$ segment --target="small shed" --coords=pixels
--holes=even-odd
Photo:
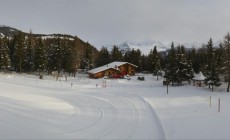
[[[193,80],[193,84],[194,86],[197,85],[200,87],[202,84],[202,82],[203,84],[206,78],[200,70],[199,74],[195,74]]]

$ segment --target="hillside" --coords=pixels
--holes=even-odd
[[[0,37],[6,36],[11,37],[12,37],[19,32],[21,31],[15,28],[10,27],[8,26],[0,25]]]
[[[88,65],[92,65],[97,56],[98,50],[93,46],[89,43],[84,41],[78,37],[66,34],[40,34],[28,33],[8,26],[0,25],[0,37],[1,41],[5,41],[6,46],[5,47],[9,50],[6,54],[4,58],[6,60],[4,64],[4,68],[7,68],[16,71],[20,71],[27,72],[33,70],[38,70],[38,67],[45,66],[41,69],[47,70],[49,69],[51,70],[64,69],[67,71],[74,71],[78,68],[84,68]],[[24,49],[23,52],[28,52],[17,56],[19,49],[15,49],[15,45],[17,47],[21,47]],[[19,64],[18,60],[23,57],[26,58]],[[7,36],[6,40],[2,39]],[[20,46],[16,43],[20,42]],[[38,49],[43,50],[39,52]],[[18,67],[21,65],[23,67]],[[27,45],[30,44],[31,46]]]
[[[21,32],[26,35],[30,34],[28,33],[27,33],[15,28],[3,25],[0,25],[0,37],[6,36],[9,37],[13,38],[12,37],[20,32]],[[64,38],[74,39],[74,36],[65,34],[38,34],[34,33],[36,34],[33,33],[33,36],[36,37],[48,38],[59,37],[64,37],[62,38],[66,37]]]

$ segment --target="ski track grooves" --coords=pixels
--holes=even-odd
[[[53,139],[57,138],[62,139],[66,136],[70,138],[81,139],[141,139],[140,137],[146,138],[144,134],[148,134],[147,138],[151,137],[155,134],[154,138],[159,139],[166,139],[163,127],[154,109],[145,98],[142,97],[135,94],[123,93],[108,93],[108,91],[100,91],[94,92],[95,89],[87,89],[85,93],[77,92],[75,89],[59,88],[64,91],[57,94],[52,92],[45,93],[50,90],[42,89],[43,93],[33,93],[34,95],[38,94],[45,97],[47,96],[59,99],[58,101],[67,103],[72,106],[71,110],[68,108],[72,112],[68,114],[64,114],[64,113],[53,110],[53,112],[43,109],[35,110],[29,106],[25,106],[25,110],[15,107],[13,108],[9,106],[11,102],[8,102],[0,109],[10,114],[22,115],[18,117],[29,122],[25,125],[27,130],[23,130],[24,126],[22,122],[18,122],[17,127],[13,130],[19,130],[19,132],[24,132],[29,131],[28,137],[32,136],[41,135],[41,138]],[[148,119],[153,126],[145,133],[140,131],[146,123],[148,126]],[[11,126],[11,119],[0,119],[0,124],[3,124],[7,126]],[[30,124],[34,125],[32,128],[37,125],[41,128],[45,128],[46,130],[33,131],[37,129],[29,129]],[[20,85],[16,85],[32,89],[37,86],[28,83],[26,86]],[[13,85],[17,79],[13,82],[7,79],[4,81],[9,81]],[[33,124],[34,119],[41,124]],[[12,104],[17,102],[21,106],[20,102],[12,100]],[[64,94],[65,89],[69,90],[68,94]],[[149,132],[153,129],[154,131],[151,135]],[[149,116],[144,116],[144,120],[141,115],[147,115]],[[8,100],[2,98],[4,102]],[[43,85],[38,86],[42,87]]]
[[[140,96],[136,95],[135,96],[140,99],[144,102],[145,102],[151,112],[153,116],[153,121],[156,123],[157,127],[156,125],[158,132],[158,134],[161,134],[159,136],[161,140],[166,140],[166,137],[164,129],[162,124],[157,114],[154,109],[146,99]]]

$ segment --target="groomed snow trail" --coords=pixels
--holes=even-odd
[[[128,94],[123,89],[109,88],[87,88],[83,86],[70,87],[69,84],[63,83],[61,86],[59,82],[53,81],[36,81],[32,78],[16,77],[5,77],[0,78],[0,86],[1,90],[0,97],[0,126],[0,133],[1,139],[84,139],[118,139],[122,140],[135,139],[145,140],[166,139],[160,122],[155,112],[143,98],[136,95]]]

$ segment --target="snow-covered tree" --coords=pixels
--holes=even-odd
[[[164,78],[166,78],[166,80],[173,83],[178,81],[178,69],[177,60],[177,56],[176,51],[174,47],[174,43],[172,42],[171,46],[171,50],[169,52],[167,56],[166,61],[165,73]]]
[[[154,45],[154,49],[150,51],[150,53],[148,57],[149,57],[149,61],[151,69],[150,68],[151,72],[153,72],[154,75],[157,75],[158,72],[161,68],[160,61],[160,57],[157,51],[157,47],[155,46]]]
[[[42,39],[41,38],[37,38],[39,39],[36,39],[35,48],[34,63],[34,70],[39,71],[39,72],[45,70],[47,62],[46,60],[47,60],[46,56],[45,47]]]
[[[14,56],[15,62],[14,60],[15,65],[14,66],[16,69],[17,72],[18,70],[21,74],[23,70],[24,70],[26,62],[26,52],[25,39],[25,35],[21,32],[20,32],[14,36]]]
[[[223,43],[224,47],[224,60],[223,67],[224,73],[226,77],[226,78],[227,83],[228,81],[227,92],[229,92],[230,84],[230,34],[228,33],[224,38],[224,45]]]
[[[189,81],[192,77],[193,79],[193,75],[191,63],[188,60],[187,62],[186,55],[186,54],[184,46],[178,46],[177,59],[178,57],[177,61],[178,69],[177,75],[179,76],[177,76],[178,80],[177,78],[178,83],[182,82],[183,81]]]
[[[25,71],[31,72],[33,70],[34,66],[34,55],[35,43],[35,39],[32,33],[32,31],[30,31],[30,32],[25,38],[25,46],[26,52],[25,56],[26,54],[25,59]]]
[[[208,57],[207,63],[205,76],[208,78],[205,79],[205,83],[208,84],[209,84],[209,89],[211,85],[212,87],[212,92],[213,90],[213,86],[219,86],[221,85],[220,80],[217,69],[217,63],[215,55],[215,49],[214,51],[213,46],[212,39],[210,39],[207,45],[207,59]]]
[[[62,60],[63,58],[61,46],[60,43],[61,45],[61,40],[58,36],[57,38],[51,39],[49,41],[48,54],[47,58],[48,56],[48,70],[50,71],[54,71],[52,70],[58,71],[59,71],[59,73],[62,68]]]
[[[8,42],[8,38],[5,36],[4,38],[0,38],[0,68],[8,69],[11,65],[11,62],[9,54],[9,50],[7,42]]]

